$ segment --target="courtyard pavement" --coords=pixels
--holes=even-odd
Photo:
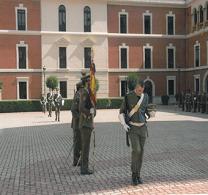
[[[91,166],[95,163],[95,174],[88,176],[81,176],[78,168],[72,167],[72,157],[69,153],[72,143],[72,129],[70,128],[71,116],[70,112],[65,111],[61,113],[61,123],[54,122],[54,116],[48,119],[47,114],[39,113],[8,113],[0,114],[0,195],[8,194],[31,195],[39,194],[44,195],[69,195],[78,194],[95,195],[100,194],[104,195],[135,194],[156,194],[160,195],[169,194],[208,194],[208,114],[190,113],[182,112],[172,105],[168,107],[159,107],[156,117],[148,122],[149,134],[145,147],[144,162],[142,172],[144,184],[135,187],[131,185],[130,160],[130,150],[125,143],[125,134],[118,122],[118,110],[98,110],[97,116],[95,120],[96,124],[96,142],[95,155],[93,158],[93,144],[91,147],[90,162]]]

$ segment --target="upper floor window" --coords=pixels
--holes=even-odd
[[[90,7],[86,6],[84,9],[84,32],[91,32],[91,11]]]
[[[152,32],[152,15],[150,13],[146,12],[143,16],[143,22],[144,34],[151,34]]]
[[[20,4],[19,7],[16,7],[16,29],[19,30],[27,30],[27,9],[22,6],[24,5]]]
[[[198,18],[197,14],[197,10],[195,9],[194,8],[193,15],[193,23],[195,27],[197,24],[198,19],[196,18]]]
[[[171,46],[173,45],[171,43],[167,48],[167,67],[170,68],[175,68],[175,47]]]
[[[170,35],[174,35],[175,33],[175,15],[167,15],[167,34]]]
[[[59,31],[66,31],[66,9],[64,5],[60,5],[59,8]]]
[[[195,67],[199,67],[200,65],[200,44],[198,43],[197,42],[194,46],[194,63]]]
[[[127,33],[127,27],[128,29],[127,25],[128,27],[127,20],[128,22],[128,17],[127,13],[123,12],[119,13],[119,32],[122,33]]]
[[[202,23],[203,23],[204,19],[204,11],[202,6],[200,6],[199,9],[199,22]]]
[[[152,67],[152,52],[153,48],[152,47],[147,45],[147,46],[144,47],[144,68],[147,69],[151,69]]]
[[[66,68],[67,66],[67,60],[66,51],[66,47],[59,47],[59,68]]]
[[[28,45],[27,45],[23,42],[21,40],[20,44],[18,44],[16,45],[17,53],[17,68],[20,69],[27,69],[28,55]]]
[[[126,46],[121,46],[120,49],[119,53],[120,59],[119,58],[120,68],[124,69],[128,67],[128,47]]]
[[[85,68],[90,68],[90,67],[92,60],[91,55],[92,57],[92,48],[90,47],[85,47],[84,50],[84,64]]]

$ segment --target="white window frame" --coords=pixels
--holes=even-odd
[[[199,94],[201,92],[200,85],[201,84],[200,79],[200,75],[198,74],[199,75],[194,75],[194,90],[196,93],[196,79],[199,79]]]
[[[167,95],[172,97],[175,96],[176,92],[176,76],[167,76],[166,78],[166,82],[167,88],[166,89],[167,91]],[[169,80],[173,80],[174,82],[174,95],[169,95],[169,89],[168,91],[169,87],[168,80],[169,82]]]
[[[149,69],[153,69],[153,46],[149,46],[151,45],[148,43],[144,46],[143,47],[143,69],[146,69],[145,66],[145,49],[151,49],[151,68],[147,69],[149,70]]]
[[[199,46],[199,68],[201,65],[201,49],[200,44],[197,40],[196,43],[194,45],[194,67],[198,67],[196,65],[196,47]]]
[[[122,11],[118,13],[119,21],[118,21],[119,23],[118,27],[119,25],[119,31],[118,32],[122,34],[128,34],[129,30],[128,32],[128,12],[127,12],[123,9]],[[120,30],[120,16],[122,15],[126,15],[126,29],[127,27],[126,32],[127,33],[121,33]]]
[[[58,87],[60,91],[60,82],[66,82],[67,84],[67,97],[65,98],[62,99],[67,99],[69,97],[68,90],[69,92],[68,87],[68,83],[69,83],[67,78],[59,78],[58,81]]]
[[[68,47],[63,45],[64,46],[58,46],[58,68],[60,70],[64,70],[68,69],[68,54],[67,56],[68,51]],[[60,47],[65,47],[66,49],[66,68],[60,68],[60,56],[59,53],[60,55],[59,50],[60,52],[59,48],[62,48]]]
[[[28,69],[28,60],[29,62],[28,57],[28,44],[24,44],[26,43],[24,41],[20,41],[20,43],[16,44],[16,65],[18,70],[26,70],[24,69],[20,69],[19,66],[19,47],[26,47],[26,69]]]
[[[175,23],[176,25],[175,20],[176,22],[175,18],[176,18],[175,14],[171,13],[173,12],[171,11],[167,14],[166,15],[166,34],[169,35],[168,32],[168,17],[173,17],[173,35],[175,35]],[[170,34],[170,36],[171,36],[171,35]]]
[[[27,12],[27,8],[22,5],[24,4],[19,4],[19,6],[17,7],[15,7],[15,11],[16,21],[16,30],[20,31],[18,29],[18,19],[17,14],[19,9],[24,10],[25,10],[25,24],[26,22],[25,30],[23,31],[27,31],[28,30],[28,26],[27,21],[28,21],[27,16],[28,18],[27,14],[28,16]]]
[[[167,69],[175,69],[176,67],[176,47],[172,45],[174,44],[170,43],[166,48],[166,65]],[[174,61],[173,68],[169,68],[168,65],[169,65],[168,62],[169,61],[168,56],[168,49],[173,49],[174,55]]]
[[[119,46],[119,69],[124,69],[124,70],[129,68],[129,46],[127,46],[124,42],[123,44]],[[121,68],[121,49],[124,49],[122,48],[127,49],[127,68]]]
[[[119,96],[122,97],[121,94],[122,89],[121,88],[121,81],[127,81],[127,76],[120,76],[119,79]],[[128,85],[127,87],[127,93],[128,91]]]
[[[17,100],[29,100],[29,77],[17,77]],[[19,82],[26,82],[27,88],[27,99],[20,99],[19,94],[20,96],[19,91]]]
[[[145,19],[144,21],[145,17],[146,16],[150,16],[150,34],[152,34],[152,13],[148,12],[150,11],[148,10],[147,9],[145,13],[143,13],[143,34],[145,34]],[[148,35],[148,34],[147,33],[147,35]]]

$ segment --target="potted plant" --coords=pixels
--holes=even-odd
[[[51,77],[48,77],[46,81],[46,85],[48,88],[53,90],[58,87],[58,81],[57,77],[53,76],[49,76]]]
[[[169,96],[167,95],[163,95],[162,94],[161,99],[163,105],[168,105],[169,100]]]

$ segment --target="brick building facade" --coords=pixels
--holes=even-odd
[[[100,90],[97,97],[118,97],[126,94],[126,79],[129,73],[135,72],[146,82],[148,94],[153,97],[154,102],[160,102],[160,96],[166,94],[173,98],[177,92],[189,90],[208,93],[208,5],[206,0],[164,0],[147,2],[143,0],[103,0],[98,2],[94,0],[84,2],[80,0],[65,1],[57,0],[0,0],[0,41],[0,79],[4,82],[3,99],[20,99],[20,88],[27,89],[26,99],[38,99],[44,91],[42,65],[46,65],[46,76],[53,75],[58,77],[65,98],[72,98],[74,85],[79,79],[81,69],[87,68],[86,62],[89,57],[85,53],[90,49],[94,51],[94,59],[97,69],[97,75],[100,82]],[[21,57],[24,52],[26,57]],[[20,60],[23,65],[19,66]],[[77,18],[76,22],[73,18]]]

